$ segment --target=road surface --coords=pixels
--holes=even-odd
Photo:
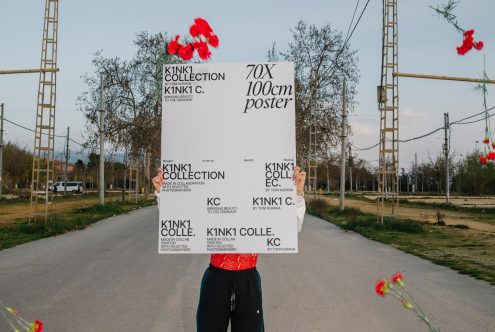
[[[0,300],[18,309],[24,318],[43,320],[47,332],[88,331],[195,331],[195,315],[200,280],[208,261],[208,255],[158,255],[158,213],[156,207],[149,207],[96,223],[86,229],[0,251]],[[403,308],[392,297],[380,298],[373,292],[376,279],[389,276],[398,270],[403,271],[408,285],[431,318],[443,331],[495,331],[495,287],[364,238],[357,234],[343,231],[333,225],[307,215],[300,238],[300,253],[295,255],[281,254],[265,255],[260,258],[258,266],[263,280],[265,326],[267,331],[428,331],[416,318],[413,313]],[[1,322],[0,332],[6,328]]]

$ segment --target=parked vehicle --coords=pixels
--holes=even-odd
[[[67,192],[77,193],[81,193],[85,190],[84,189],[82,182],[71,181],[67,181]],[[57,182],[53,185],[49,189],[55,193],[58,192],[64,192],[65,182]]]

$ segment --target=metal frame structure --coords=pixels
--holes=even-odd
[[[137,203],[139,191],[139,165],[137,159],[131,159],[133,160],[129,160],[129,200],[130,202],[132,198],[133,188],[134,190],[135,200]]]
[[[317,189],[317,130],[314,112],[311,113],[310,120],[309,147],[308,170],[308,181],[309,187],[308,189],[312,190],[314,198],[316,197]]]
[[[378,102],[380,114],[380,133],[379,156],[379,179],[378,218],[382,223],[384,216],[398,217],[400,181],[399,183],[399,106],[398,77],[394,74],[398,72],[398,23],[397,6],[398,0],[383,0],[383,21],[381,83],[378,89]],[[385,204],[388,200],[392,204]]]
[[[38,216],[44,216],[45,224],[51,216],[51,211],[53,199],[53,194],[48,188],[53,185],[54,175],[53,161],[54,157],[54,142],[56,94],[57,54],[58,26],[58,0],[46,0],[45,9],[43,35],[37,104],[36,129],[35,129],[31,194],[30,217],[30,221]]]

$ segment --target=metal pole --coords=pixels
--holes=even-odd
[[[486,83],[495,84],[495,80],[488,80],[472,78],[460,77],[443,76],[433,75],[415,74],[405,73],[393,73],[393,76],[398,77],[420,78],[425,79],[447,80],[454,81],[466,82],[479,83]]]
[[[415,188],[414,192],[418,191],[418,184],[417,177],[418,179],[417,162],[417,153],[415,153],[414,175],[415,183]]]
[[[449,189],[450,191],[449,184],[449,140],[448,136],[449,126],[449,117],[448,113],[444,113],[444,131],[445,141],[444,145],[445,161],[445,173],[446,177],[445,178],[446,183],[445,186],[445,192],[446,204],[449,204]]]
[[[56,72],[60,71],[59,70],[59,68],[42,68],[40,69],[31,69],[11,70],[0,70],[0,75],[17,74],[36,73]]]
[[[347,118],[346,109],[346,84],[344,78],[343,89],[343,104],[342,113],[341,136],[341,163],[340,168],[341,166],[340,185],[340,210],[344,210],[345,204],[345,166],[346,130],[346,116]]]
[[[64,196],[66,196],[67,188],[67,173],[69,154],[69,135],[70,127],[67,127],[66,147],[65,150],[65,159],[64,178]]]
[[[4,118],[4,105],[2,102],[0,105],[1,118],[0,123],[0,199],[2,198],[3,180],[3,136],[4,128],[3,130]]]
[[[352,157],[351,146],[352,145],[348,144],[348,152],[349,154],[348,159],[349,173],[349,177],[350,183],[349,192],[352,193],[353,189],[352,190],[353,185],[352,170]]]
[[[99,162],[100,160],[99,167],[99,205],[105,205],[104,198],[104,192],[105,188],[104,179],[104,164],[105,160],[104,149],[104,108],[103,97],[104,85],[103,76],[101,76],[100,81],[100,124],[99,128],[100,138],[100,157]]]
[[[127,150],[125,150],[124,161],[123,159],[124,172],[123,189],[123,195],[122,200],[124,203],[125,199],[125,194],[127,183]]]

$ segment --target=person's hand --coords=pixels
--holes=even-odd
[[[157,174],[152,180],[153,185],[155,189],[155,192],[160,192],[163,184],[163,172],[161,168],[160,167],[157,171]]]
[[[304,186],[306,178],[306,173],[307,172],[301,171],[299,166],[296,166],[293,175],[293,180],[296,187],[296,192],[298,196],[303,196],[304,194]]]

